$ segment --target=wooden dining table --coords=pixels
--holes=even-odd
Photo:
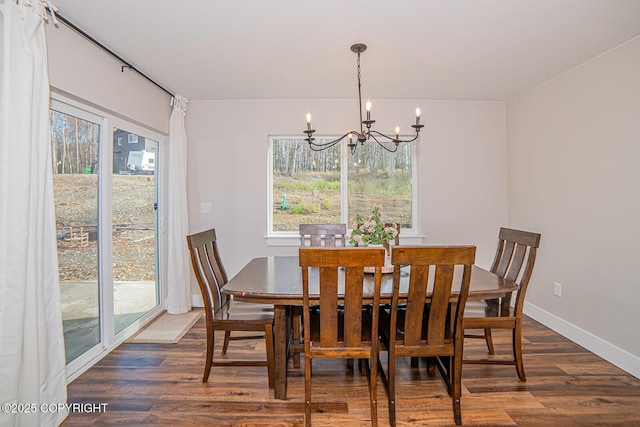
[[[287,391],[287,368],[291,335],[291,307],[303,305],[302,286],[302,279],[298,256],[274,256],[254,258],[231,279],[222,290],[225,294],[232,295],[234,300],[274,305],[274,328],[275,378],[274,397],[278,399],[286,399]],[[515,282],[503,279],[493,273],[474,265],[472,269],[468,300],[491,299],[506,295],[518,289]],[[393,274],[383,274],[380,300],[381,304],[390,303],[393,290]],[[311,270],[309,278],[310,288],[310,299],[319,298],[318,287],[318,275]],[[408,287],[409,267],[401,267],[401,277],[400,298]],[[373,289],[374,274],[366,274],[364,282],[365,290],[365,304],[367,294],[372,295],[372,292],[367,292],[367,287]],[[457,298],[457,291],[454,286],[451,299]]]

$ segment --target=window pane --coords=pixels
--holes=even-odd
[[[272,193],[273,231],[279,232],[288,231],[297,233],[299,224],[304,223],[341,223],[340,188],[340,144],[324,151],[316,152],[310,149],[307,142],[301,139],[283,138],[274,138],[272,142],[273,158],[273,184]],[[318,138],[319,143],[323,142]]]
[[[158,142],[115,128],[114,132],[113,157],[113,263],[115,332],[116,335],[159,303],[156,283],[156,259],[155,204],[156,198],[155,175],[155,160]],[[122,138],[130,142],[124,145],[117,144]]]
[[[413,223],[412,214],[412,143],[400,143],[396,152],[389,152],[381,147],[374,141],[369,141],[363,145],[359,145],[355,154],[349,154],[348,181],[348,208],[349,224],[353,223],[357,214],[368,217],[374,206],[380,206],[383,214],[382,221],[400,223],[402,228],[412,228]]]
[[[61,292],[63,327],[67,364],[100,342],[98,268],[98,161],[100,130],[100,125],[58,111],[50,110],[53,173],[59,276]]]

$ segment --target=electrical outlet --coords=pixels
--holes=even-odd
[[[558,283],[559,282],[554,282],[554,295],[558,297],[562,297],[562,284]]]

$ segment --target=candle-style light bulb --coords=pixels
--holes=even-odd
[[[311,130],[311,114],[308,112],[306,115],[307,129],[310,130]]]
[[[417,107],[415,111],[416,117],[416,125],[420,125],[420,121],[421,111],[419,107]]]
[[[366,104],[367,120],[370,120],[371,111],[372,105],[370,100],[368,100]]]
[[[399,126],[396,126],[395,131],[396,137],[395,135],[396,139],[400,139],[399,138],[400,129]]]

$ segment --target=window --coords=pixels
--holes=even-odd
[[[123,141],[123,138],[119,137],[118,139],[117,137],[117,146],[122,146],[123,144],[122,145]]]
[[[401,143],[396,152],[390,153],[373,141],[358,147],[355,154],[351,154],[345,143],[339,144],[327,150],[317,152],[309,149],[308,143],[304,139],[295,137],[270,137],[270,156],[269,235],[297,235],[299,223],[343,223],[352,224],[357,214],[369,215],[374,206],[381,206],[385,221],[400,223],[403,229],[415,230],[416,192],[413,184],[416,171],[412,161],[415,155],[415,143]],[[327,141],[335,138],[316,138],[321,143],[323,139]]]
[[[138,135],[129,133],[131,134],[128,134],[128,143],[131,144],[137,144],[138,142]]]

